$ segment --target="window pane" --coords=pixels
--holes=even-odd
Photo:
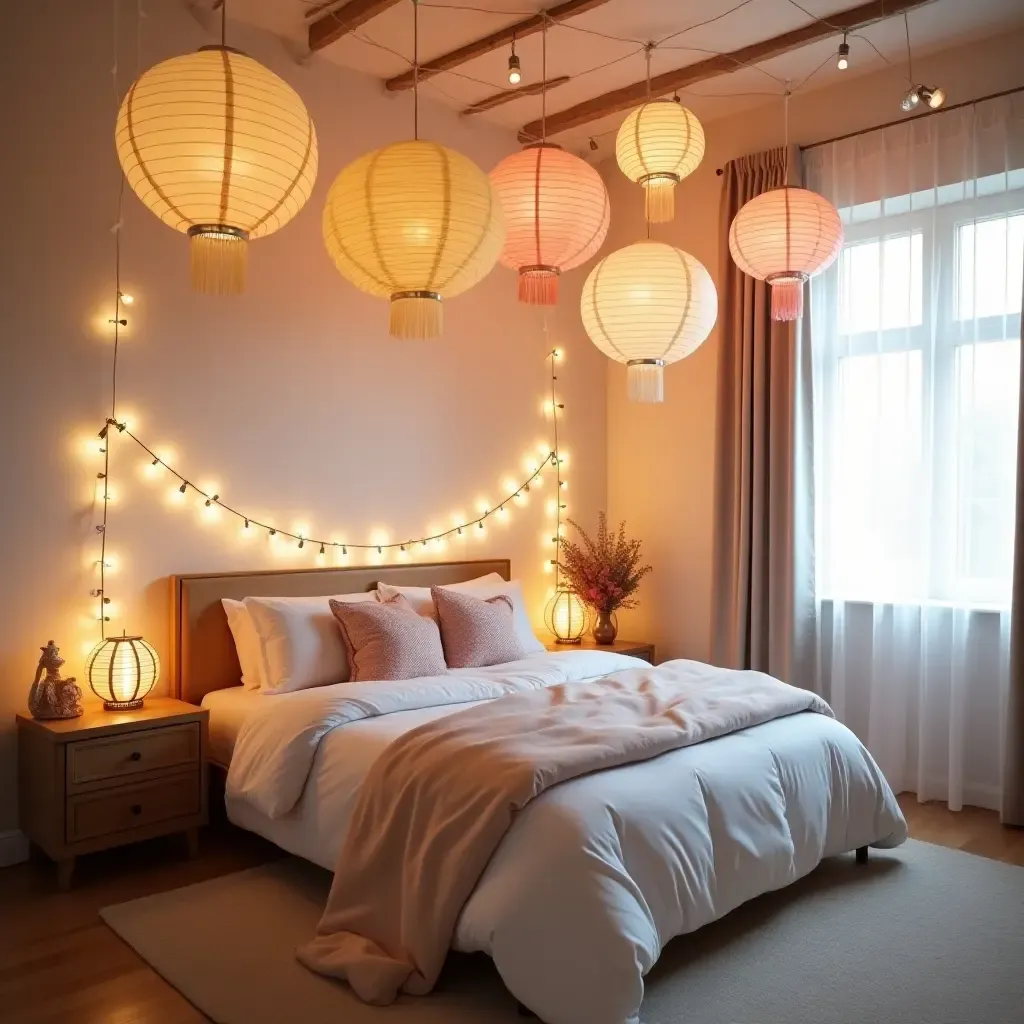
[[[962,320],[1019,313],[1022,305],[1022,282],[1024,278],[1024,213],[1007,218],[995,218],[961,225],[958,232],[958,288],[957,319]]]
[[[917,326],[922,323],[923,298],[922,286],[923,237],[920,231],[851,245],[844,248],[840,258],[840,333],[849,334]]]
[[[917,351],[847,357],[839,361],[838,404],[836,423],[834,488],[830,496],[832,537],[832,590],[847,598],[922,597],[925,537],[920,523],[927,504],[922,437],[922,353]]]
[[[958,538],[956,596],[995,603],[1008,600],[1011,590],[1014,532],[1014,500],[1016,481],[1016,451],[1020,353],[1020,342],[1015,339],[960,347],[956,357],[957,493]]]

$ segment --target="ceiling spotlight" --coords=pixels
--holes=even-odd
[[[839,70],[846,70],[849,66],[849,58],[850,48],[848,43],[846,34],[844,32],[843,41],[838,45],[837,66]]]
[[[508,82],[513,85],[518,85],[522,79],[520,59],[515,52],[515,38],[513,34],[511,45],[511,53],[508,62]]]
[[[901,107],[905,112],[909,112],[915,109],[919,104],[921,100],[920,88],[914,85],[902,100]]]
[[[918,87],[918,93],[921,101],[925,102],[931,109],[938,109],[944,104],[946,97],[945,91],[940,87],[930,87],[922,85]]]
[[[592,151],[598,151],[598,144],[592,136],[589,140],[589,146]]]

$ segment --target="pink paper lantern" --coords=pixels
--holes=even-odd
[[[762,193],[745,204],[734,219],[729,232],[729,246],[733,260],[744,273],[771,285],[771,315],[774,320],[789,321],[798,319],[803,314],[803,285],[810,277],[826,268],[835,260],[843,244],[843,226],[837,209],[821,195],[801,188],[783,187]]]
[[[505,246],[499,258],[502,264],[519,272],[519,301],[552,306],[557,300],[560,272],[579,266],[596,254],[606,237],[610,218],[610,206],[606,188],[598,172],[583,160],[550,143],[535,143],[502,160],[490,175],[504,212],[507,230]]]

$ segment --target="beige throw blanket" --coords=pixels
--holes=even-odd
[[[396,739],[373,765],[362,788],[339,855],[333,886],[315,939],[298,950],[299,960],[315,971],[347,980],[360,999],[388,1005],[400,991],[422,995],[432,990],[446,957],[459,915],[518,810],[552,786],[584,774],[649,759],[669,751],[802,711],[832,715],[822,699],[756,672],[730,672],[696,683],[681,661],[653,669],[628,670],[595,682],[572,683],[506,697],[424,725]]]

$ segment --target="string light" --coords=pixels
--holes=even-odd
[[[198,493],[204,507],[216,511],[222,510],[242,520],[244,530],[255,527],[267,530],[269,537],[279,535],[296,541],[300,550],[308,540],[315,545],[341,549],[344,556],[349,546],[357,550],[370,550],[382,555],[385,550],[405,550],[411,545],[441,541],[454,534],[461,535],[464,527],[477,526],[482,530],[486,519],[499,507],[518,499],[530,491],[531,484],[542,483],[545,468],[561,466],[562,457],[546,444],[540,458],[529,459],[529,477],[518,485],[510,486],[507,495],[494,506],[481,502],[479,515],[471,520],[460,515],[451,528],[401,542],[372,542],[363,544],[308,537],[304,532],[283,530],[271,524],[262,522],[252,516],[225,503],[218,493],[209,493],[213,490],[197,487],[167,461],[158,457],[148,445],[122,423],[112,424],[140,447],[150,458],[158,461],[167,472],[181,481],[176,493],[185,494],[189,486]],[[558,411],[564,408],[564,403],[556,403]],[[108,500],[112,500],[112,491],[107,490]],[[554,364],[554,351],[550,357]]]

